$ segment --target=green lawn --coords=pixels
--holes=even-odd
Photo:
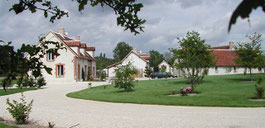
[[[37,88],[26,88],[18,89],[20,88],[17,88],[13,89],[7,89],[7,92],[6,92],[2,89],[0,89],[0,96],[8,95],[21,92],[29,91],[33,90],[37,90]]]
[[[67,94],[68,97],[100,101],[115,102],[129,103],[146,104],[174,105],[189,106],[212,106],[235,107],[265,107],[265,102],[249,101],[250,98],[254,97],[255,88],[254,86],[256,82],[247,81],[246,76],[242,75],[225,75],[221,76],[207,76],[205,79],[203,84],[199,85],[195,90],[200,93],[195,96],[178,96],[180,97],[172,96],[168,96],[172,90],[177,90],[178,94],[180,87],[190,86],[186,83],[186,79],[182,78],[165,80],[166,79],[160,80],[142,81],[138,82],[135,87],[133,92],[124,92],[116,88],[112,85],[107,87],[106,89],[102,86],[71,93]],[[258,74],[254,77],[261,77],[265,78],[265,74]],[[265,87],[265,81],[261,85]]]
[[[0,122],[0,128],[18,128],[20,127],[7,125],[6,124]]]

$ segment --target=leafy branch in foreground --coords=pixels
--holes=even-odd
[[[99,5],[102,7],[107,6],[113,9],[113,10],[117,16],[117,25],[119,25],[125,28],[125,30],[129,30],[136,35],[140,33],[139,31],[143,32],[143,28],[145,27],[141,26],[147,21],[138,17],[138,13],[143,7],[142,3],[136,3],[136,0],[71,0],[78,3],[78,11],[80,11],[84,10],[85,6],[90,2],[90,6],[94,7],[95,6]],[[19,2],[15,3],[9,10],[9,11],[13,11],[17,14],[22,13],[22,12],[27,10],[31,12],[31,13],[35,13],[37,10],[42,11],[43,11],[44,17],[46,18],[50,15],[50,22],[54,23],[53,22],[57,19],[60,19],[65,16],[69,16],[67,11],[63,10],[62,10],[56,6],[53,6],[51,1],[47,0],[19,0]]]
[[[11,42],[6,43],[3,41],[0,42],[0,54],[0,74],[5,74],[6,76],[4,80],[3,81],[3,87],[6,92],[6,86],[10,85],[13,79],[18,79],[18,83],[20,87],[24,78],[28,78],[28,74],[30,71],[33,77],[37,78],[41,76],[42,76],[41,71],[43,69],[45,69],[47,73],[51,74],[52,69],[46,66],[41,60],[48,52],[53,52],[55,56],[59,56],[58,50],[66,48],[57,42],[49,41],[45,41],[43,37],[42,39],[41,37],[39,45],[26,45],[24,44],[19,48],[15,51],[13,46],[11,46]],[[47,45],[53,45],[54,47],[53,49],[49,49]]]
[[[264,12],[265,12],[265,0],[243,0],[238,6],[234,12],[233,13],[230,19],[228,30],[228,32],[230,32],[232,25],[235,24],[238,17],[241,17],[242,19],[249,18],[249,16],[253,9],[257,9],[258,7],[262,7]]]

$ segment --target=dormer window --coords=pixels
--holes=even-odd
[[[46,56],[47,54],[46,58],[47,56],[47,61],[54,61],[55,59],[54,53],[52,51],[48,52],[47,52]]]

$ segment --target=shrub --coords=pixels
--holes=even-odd
[[[21,102],[20,103],[15,100],[14,99],[12,104],[9,100],[9,97],[6,102],[6,103],[8,106],[8,108],[7,109],[12,116],[15,120],[17,124],[23,124],[27,123],[27,120],[31,111],[33,102],[33,99],[28,105],[26,101],[25,102],[25,97],[22,92],[21,95],[21,99],[20,97]]]
[[[91,88],[92,87],[92,83],[88,83],[88,88]]]
[[[83,68],[82,67],[81,77],[82,75],[82,80],[85,81],[85,73]]]
[[[44,78],[45,77],[39,77],[37,80],[37,84],[38,88],[42,88],[41,87],[46,85],[47,84]]]
[[[36,85],[36,83],[33,77],[28,78],[30,79],[25,78],[22,83],[22,86],[25,87],[35,87]]]
[[[259,99],[263,99],[262,98],[264,94],[264,89],[265,91],[264,87],[263,87],[259,85],[255,85],[255,90],[256,90],[255,94],[255,98]]]
[[[259,78],[256,85],[255,86],[255,92],[256,90],[255,94],[255,98],[259,99],[263,99],[262,98],[264,94],[264,89],[265,91],[264,87],[261,86],[262,78]]]
[[[93,80],[93,76],[91,74],[89,77],[90,82],[91,81]]]
[[[92,74],[90,70],[90,67],[87,73],[87,80],[92,80],[90,79]]]
[[[106,74],[103,70],[101,73],[100,71],[100,80],[103,81],[104,81],[105,78],[106,80]]]
[[[48,122],[48,128],[54,128],[55,126],[55,124],[51,122]]]
[[[114,80],[115,88],[125,89],[123,90],[127,92],[134,90],[133,89],[134,85],[133,83],[134,79],[133,75],[137,74],[137,70],[132,66],[130,62],[126,65],[119,66],[116,70],[115,68],[116,75],[115,73],[115,82]]]
[[[182,96],[187,96],[188,94],[188,93],[192,92],[192,88],[190,87],[186,87],[185,90],[182,86],[180,89],[180,94],[181,92]]]
[[[174,90],[172,90],[170,94],[170,95],[174,95],[178,93]]]

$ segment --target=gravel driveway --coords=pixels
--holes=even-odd
[[[47,88],[34,91],[25,92],[24,94],[28,99],[34,99],[32,112],[30,115],[30,120],[38,123],[47,126],[48,122],[53,122],[58,127],[68,128],[74,126],[71,128],[149,128],[226,128],[265,128],[265,108],[245,108],[199,107],[166,106],[158,105],[142,105],[134,104],[114,103],[110,103],[76,99],[69,98],[65,96],[67,93],[80,90],[87,88],[87,84],[81,83],[66,83],[64,84],[50,84],[45,87]],[[6,98],[15,99],[19,98],[21,94],[13,94],[15,95],[1,96],[0,99],[0,117],[11,118],[11,115],[6,110],[6,103],[5,105]],[[106,84],[102,82],[96,82],[91,85],[96,86]]]

